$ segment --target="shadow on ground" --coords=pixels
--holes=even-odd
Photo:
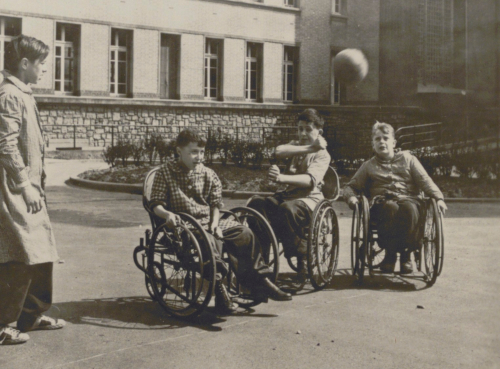
[[[49,315],[60,317],[74,324],[81,324],[118,329],[147,330],[167,330],[191,327],[213,332],[221,331],[222,327],[214,326],[227,321],[223,318],[219,317],[212,312],[213,308],[209,307],[198,317],[183,319],[170,317],[159,305],[147,297],[138,296],[134,297],[104,298],[100,299],[87,299],[79,301],[55,304],[49,311]],[[237,317],[272,318],[277,316],[273,314],[255,314],[253,309],[240,309],[230,316]]]
[[[364,277],[362,282],[359,282],[357,278],[353,276],[351,269],[338,269],[332,280],[323,290],[365,290],[389,292],[415,292],[423,290],[429,287],[424,281],[421,273],[416,273],[412,275],[402,276],[398,274],[382,274],[378,273],[371,277],[367,274]],[[296,273],[280,273],[278,283],[282,289],[295,295],[305,295],[316,291],[309,281],[304,284],[297,283],[296,277]]]

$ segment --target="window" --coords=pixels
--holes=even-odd
[[[262,62],[262,44],[252,43],[248,42],[247,45],[245,63],[245,97],[247,101],[256,101],[261,98],[261,76],[262,72],[261,68]]]
[[[336,54],[336,53],[332,55],[331,60],[331,89],[330,96],[331,94],[330,103],[333,105],[340,105],[341,98],[342,92],[342,87],[339,82],[335,79],[334,72],[334,58]]]
[[[298,0],[284,0],[284,5],[287,6],[292,7],[296,7],[297,5]]]
[[[283,71],[283,101],[288,102],[293,102],[296,98],[296,81],[297,71],[298,49],[294,47],[286,46],[284,48]]]
[[[7,45],[11,42],[12,38],[20,34],[21,34],[21,19],[19,18],[4,17],[0,17],[0,70],[3,70],[5,67],[4,63],[5,59],[5,49]]]
[[[130,72],[131,42],[132,35],[131,31],[116,29],[112,29],[111,32],[110,65],[110,93],[114,96],[126,96],[130,91]]]
[[[332,13],[335,14],[341,14],[341,1],[343,0],[332,0]]]
[[[218,99],[220,96],[220,91],[222,52],[222,40],[206,39],[204,62],[204,96],[208,99]]]
[[[77,59],[80,34],[79,26],[70,24],[56,23],[56,33],[55,50],[54,54],[55,58],[55,75],[54,88],[56,92],[64,94],[72,94],[76,91],[75,87],[77,80]]]

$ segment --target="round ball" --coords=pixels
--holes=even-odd
[[[345,84],[359,83],[365,78],[368,72],[368,62],[364,54],[359,49],[344,49],[335,56],[334,61],[334,74],[336,81]]]

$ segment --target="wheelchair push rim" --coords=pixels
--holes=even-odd
[[[438,276],[442,266],[443,242],[442,227],[441,216],[434,199],[430,199],[426,208],[426,212],[423,237],[421,245],[422,249],[420,253],[421,261],[421,267],[424,274],[424,280],[430,285],[434,284]]]
[[[180,214],[184,222],[172,230],[163,225],[159,226],[152,235],[148,248],[148,276],[151,281],[157,281],[149,284],[154,293],[155,299],[166,312],[173,316],[186,318],[199,315],[208,304],[212,296],[215,282],[215,258],[207,242],[199,243],[193,232],[199,232],[203,237],[204,231],[198,223]]]
[[[317,289],[322,289],[331,281],[335,273],[337,267],[339,250],[339,233],[338,220],[335,211],[328,200],[323,200],[316,208],[313,214],[308,240],[308,252],[307,257],[309,277],[314,288]]]
[[[366,265],[368,242],[368,223],[369,209],[368,202],[365,197],[362,197],[360,202],[357,203],[353,213],[353,219],[351,231],[351,264],[353,273],[358,279],[361,282],[364,276],[364,270]]]

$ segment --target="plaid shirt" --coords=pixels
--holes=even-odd
[[[216,173],[211,169],[206,167],[202,164],[197,165],[192,171],[187,168],[178,161],[174,162],[168,162],[161,167],[156,174],[153,183],[151,197],[149,205],[152,210],[156,206],[161,205],[166,209],[173,212],[184,212],[196,218],[203,226],[207,226],[210,220],[210,208],[214,207],[223,208],[222,195],[222,184]],[[222,222],[218,225],[223,229],[228,228],[237,224],[233,222]]]

